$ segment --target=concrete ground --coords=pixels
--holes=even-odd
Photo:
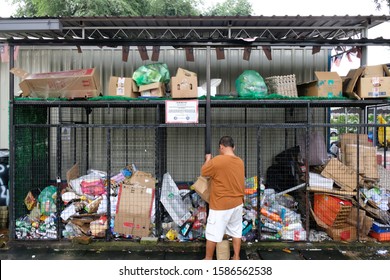
[[[8,237],[4,231],[0,236],[1,247],[0,260],[66,260],[200,260],[204,257],[205,245],[204,241],[192,242],[165,242],[152,240],[147,242],[139,241],[91,241],[87,244],[82,244],[88,242],[54,241],[39,241],[35,240],[25,241],[8,241]],[[264,242],[242,243],[241,260],[390,260],[390,242],[353,242],[349,243],[328,241],[315,243],[305,242]]]

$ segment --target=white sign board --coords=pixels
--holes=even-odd
[[[198,100],[166,100],[165,105],[166,116],[165,123],[198,123]]]

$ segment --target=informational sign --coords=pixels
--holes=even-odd
[[[62,127],[61,130],[61,137],[63,141],[70,141],[71,139],[71,128],[69,127]]]
[[[165,123],[198,123],[198,119],[199,115],[198,110],[198,100],[168,100],[165,102],[166,118]]]

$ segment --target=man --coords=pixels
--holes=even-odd
[[[206,154],[204,163],[201,169],[201,175],[211,179],[209,209],[209,214],[206,227],[206,252],[205,259],[210,261],[213,257],[217,243],[222,241],[224,234],[231,236],[233,241],[233,248],[234,254],[231,259],[238,260],[241,246],[242,228],[242,211],[244,197],[245,179],[245,174],[244,161],[234,154],[235,146],[232,137],[228,136],[223,136],[219,142],[219,155],[212,158],[212,154]]]

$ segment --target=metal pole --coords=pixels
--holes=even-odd
[[[14,115],[14,75],[10,73],[9,78],[9,139],[9,187],[8,185],[10,198],[9,201],[9,229],[9,239],[14,241],[15,237],[15,197],[14,193],[15,187],[15,145],[15,138]],[[14,68],[14,45],[9,43],[9,69]]]
[[[211,89],[211,83],[210,79],[211,73],[211,50],[210,46],[208,46],[206,52],[206,71],[207,87],[206,104],[206,108],[205,112],[206,116],[206,127],[205,148],[205,153],[207,154],[211,153],[211,97],[210,93]]]

